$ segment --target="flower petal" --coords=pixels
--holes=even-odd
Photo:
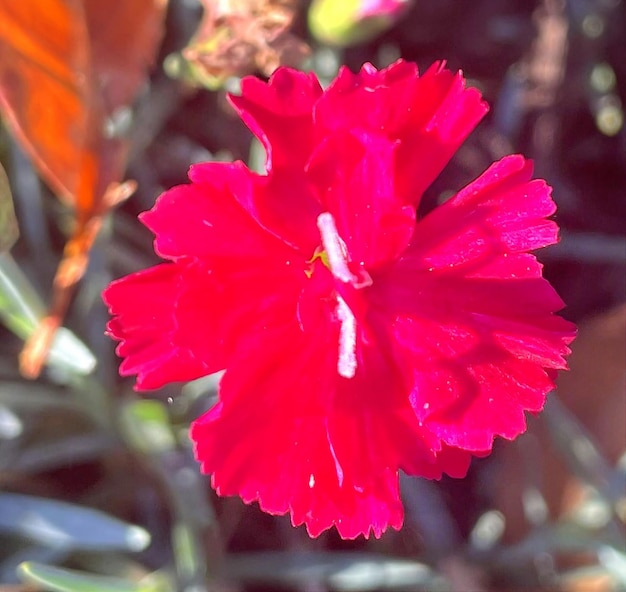
[[[556,207],[550,196],[551,190],[543,180],[532,180],[532,163],[519,156],[508,156],[497,162],[455,196],[431,212],[420,222],[409,250],[411,257],[415,256],[426,269],[434,268],[440,270],[447,268],[454,274],[460,273],[484,277],[493,276],[496,260],[498,273],[511,276],[530,277],[540,277],[540,267],[532,263],[524,273],[517,254],[544,247],[558,242],[558,228],[555,222],[546,218],[555,212]],[[526,255],[522,262],[527,263],[532,260]],[[481,273],[485,266],[490,270],[488,274]],[[514,270],[509,268],[507,261],[509,257]]]
[[[109,321],[106,332],[120,342],[115,352],[124,359],[120,367],[120,374],[127,375],[137,374],[136,388],[141,390],[158,388],[169,382],[190,380],[224,368],[225,363],[224,354],[219,348],[210,350],[204,334],[210,309],[205,306],[205,288],[209,277],[183,264],[163,264],[130,275],[111,283],[103,293],[103,298],[114,318]],[[194,318],[190,326],[185,323],[189,316]]]
[[[209,258],[216,256],[248,256],[253,258],[272,254],[277,259],[307,261],[320,241],[315,221],[320,212],[320,205],[305,179],[304,172],[294,177],[289,170],[263,177],[254,173],[240,162],[232,164],[213,162],[194,165],[190,168],[189,177],[192,183],[174,188],[162,195],[153,209],[140,215],[141,220],[157,234],[156,249],[161,256],[171,258],[188,255]]]
[[[417,80],[415,90],[415,101],[405,124],[397,134],[400,141],[396,174],[399,180],[398,194],[409,202],[417,204],[423,193],[437,177],[461,145],[488,111],[488,105],[483,101],[478,89],[465,87],[465,79],[460,71],[455,73],[445,69],[445,63],[435,63]]]
[[[162,257],[173,260],[192,257],[200,258],[207,263],[244,258],[249,261],[271,258],[275,265],[304,265],[304,259],[259,223],[250,207],[254,195],[264,191],[265,179],[254,175],[241,163],[205,163],[192,166],[189,173],[191,184],[177,186],[162,194],[152,209],[140,215],[141,221],[155,233],[155,251]]]
[[[381,132],[395,138],[400,134],[411,108],[416,108],[415,88],[419,76],[417,66],[413,63],[400,60],[380,71],[368,63],[364,64],[359,73],[354,74],[346,67],[340,68],[338,75],[315,106],[315,120],[317,125],[329,131],[362,129]]]
[[[212,473],[212,483],[219,495],[240,495],[245,502],[258,501],[262,510],[274,514],[290,512],[294,525],[305,523],[312,537],[334,525],[344,539],[372,533],[378,538],[389,525],[397,529],[402,525],[403,513],[398,490],[398,469],[429,478],[440,478],[444,471],[458,476],[465,475],[471,454],[441,445],[440,438],[421,426],[406,396],[401,374],[371,335],[361,336],[360,363],[354,378],[345,380],[336,374],[337,350],[338,326],[327,318],[312,331],[303,331],[300,325],[287,322],[281,327],[251,327],[248,338],[231,362],[220,386],[220,403],[192,425],[192,433],[197,457],[206,473]]]
[[[318,190],[318,197],[323,209],[333,214],[339,235],[344,241],[351,259],[357,265],[370,271],[380,265],[397,258],[406,248],[411,238],[415,224],[415,209],[411,206],[404,206],[396,199],[394,178],[390,171],[393,167],[396,144],[383,137],[365,133],[358,134],[340,130],[326,138],[314,154],[308,166],[309,181]]]
[[[416,414],[426,427],[449,445],[471,451],[485,451],[491,449],[494,436],[500,436],[511,439],[523,432],[525,427],[524,411],[538,412],[543,406],[546,394],[554,387],[553,378],[537,361],[528,358],[523,353],[515,355],[508,351],[479,325],[448,320],[447,324],[415,316],[398,316],[395,320],[393,330],[398,358],[404,357],[407,376],[413,375],[411,401]],[[527,336],[522,332],[519,340],[524,340]]]
[[[302,170],[314,146],[314,133],[312,116],[313,106],[322,93],[321,87],[314,73],[307,74],[288,68],[279,68],[266,83],[254,77],[243,77],[241,84],[241,96],[229,95],[229,99],[244,122],[261,142],[267,151],[266,167],[268,172],[277,167],[283,167]]]
[[[247,504],[257,500],[262,510],[274,514],[290,512],[294,525],[305,523],[312,537],[335,525],[343,538],[354,538],[362,534],[379,536],[388,525],[400,528],[403,514],[398,492],[397,470],[390,468],[370,472],[368,481],[358,490],[353,481],[351,463],[357,459],[342,459],[343,465],[339,465],[329,435],[328,422],[337,357],[336,350],[325,345],[325,336],[336,343],[337,329],[329,327],[330,335],[320,331],[316,337],[305,335],[293,324],[251,336],[236,362],[230,365],[220,385],[221,402],[192,425],[191,435],[195,443],[196,455],[205,473],[212,473],[212,483],[219,495],[239,495]],[[255,396],[249,397],[250,388],[254,388]],[[277,359],[285,362],[279,369]]]
[[[553,370],[567,367],[564,358],[569,352],[567,345],[575,337],[574,325],[552,314],[562,308],[563,303],[548,282],[541,277],[541,267],[527,251],[557,241],[556,226],[544,218],[555,211],[549,188],[543,182],[531,181],[532,165],[520,157],[508,157],[493,166],[456,196],[418,222],[411,245],[395,265],[379,276],[374,276],[370,294],[371,306],[385,316],[400,357],[404,357],[407,376],[413,376],[412,403],[419,419],[449,445],[470,450],[488,450],[495,435],[513,438],[525,429],[524,411],[541,410],[547,392],[553,387]]]
[[[417,205],[424,191],[439,174],[458,148],[489,109],[476,89],[466,89],[464,79],[460,72],[455,74],[444,68],[445,63],[435,63],[420,78],[414,64],[400,60],[380,71],[366,63],[358,74],[353,74],[346,68],[341,69],[337,78],[318,102],[315,108],[316,123],[330,130],[361,128],[399,142],[395,175],[398,180],[397,197],[405,202]]]
[[[253,266],[249,260],[242,266],[227,260],[221,267],[215,266],[211,269],[194,260],[160,265],[113,282],[102,295],[114,318],[108,324],[108,333],[121,342],[116,351],[119,356],[125,358],[120,367],[121,375],[138,374],[136,388],[140,390],[158,388],[169,382],[191,380],[225,368],[239,339],[251,323],[271,323],[295,317],[297,300],[304,274],[301,279],[284,270],[265,265],[263,260],[257,260]],[[280,292],[273,288],[275,282],[281,282]]]
[[[290,513],[294,526],[305,524],[310,535],[316,536],[334,525],[343,538],[355,538],[362,534],[368,537],[371,530],[378,538],[389,525],[397,529],[402,525],[403,513],[398,491],[397,473],[390,471],[372,477],[373,486],[364,491],[356,491],[348,480],[339,484],[336,467],[322,415],[296,416],[286,421],[284,417],[263,412],[268,401],[264,396],[258,406],[238,406],[228,413],[221,403],[193,423],[191,433],[195,442],[197,459],[202,463],[203,472],[213,473],[212,483],[219,495],[239,495],[247,504],[257,500],[262,510],[271,514]]]
[[[310,257],[319,242],[314,220],[321,211],[304,177],[304,167],[315,145],[315,131],[313,119],[313,106],[323,91],[314,73],[307,74],[288,68],[279,68],[266,83],[254,77],[245,77],[242,81],[241,96],[229,95],[229,99],[245,123],[263,144],[267,152],[266,169],[270,176],[256,184],[256,190],[237,194],[241,202],[260,224],[288,244],[300,250],[305,256]],[[279,174],[270,174],[278,169]]]

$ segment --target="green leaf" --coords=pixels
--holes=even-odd
[[[69,569],[54,567],[39,563],[31,562],[25,562],[20,564],[17,570],[18,575],[23,582],[42,586],[53,592],[165,592],[172,589],[165,584],[162,579],[155,579],[148,577],[139,582],[135,582],[119,578],[98,575]]]
[[[140,551],[146,548],[150,541],[150,536],[144,529],[121,521],[96,510],[54,500],[17,494],[1,493],[0,498],[0,529],[22,536],[43,545],[70,550],[97,550],[102,551],[113,550]]]
[[[22,339],[27,339],[36,327],[45,314],[45,307],[37,292],[11,256],[7,253],[0,253],[0,320],[5,326]],[[47,361],[54,368],[67,373],[83,375],[89,374],[95,367],[96,359],[86,346],[68,329],[61,327],[56,332]]]
[[[18,223],[15,215],[10,187],[4,168],[0,165],[0,252],[8,251],[16,241],[19,235]]]
[[[202,564],[201,550],[197,544],[195,534],[191,529],[181,522],[179,522],[174,527],[172,531],[172,543],[177,570],[183,581],[191,580],[197,574],[201,572]]]
[[[131,400],[123,406],[121,415],[123,432],[126,439],[133,448],[147,455],[158,454],[176,449],[176,440],[170,424],[168,412],[163,404],[158,400]]]

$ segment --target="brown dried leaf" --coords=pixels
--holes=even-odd
[[[181,54],[192,82],[212,88],[219,88],[229,76],[242,76],[259,71],[268,76],[279,66],[298,66],[311,51],[306,43],[289,32],[299,4],[297,0],[232,0],[218,4],[213,0],[201,0],[204,10],[203,18],[194,37]]]

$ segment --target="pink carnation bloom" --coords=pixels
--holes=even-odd
[[[513,439],[525,430],[525,411],[540,412],[575,333],[574,325],[553,314],[564,306],[530,251],[556,242],[555,206],[545,181],[531,180],[532,164],[521,156],[505,157],[429,215],[416,220],[416,207],[424,192],[488,109],[477,90],[465,88],[463,76],[436,64],[419,77],[415,64],[399,61],[380,72],[367,63],[357,75],[344,68],[324,92],[314,75],[281,67],[267,83],[251,77],[242,80],[242,94],[229,99],[267,151],[266,175],[253,174],[242,162],[192,165],[189,184],[167,190],[140,220],[155,234],[155,251],[168,262],[114,281],[103,294],[113,316],[107,332],[118,341],[122,375],[137,374],[137,389],[153,389],[173,381],[186,381],[224,369],[217,404],[190,427],[196,455],[219,495],[236,495],[272,514],[290,513],[293,525],[305,524],[312,537],[335,525],[341,537],[380,536],[388,526],[399,529],[404,517],[398,486],[398,471],[431,479],[465,476],[472,455],[488,453],[496,436]]]

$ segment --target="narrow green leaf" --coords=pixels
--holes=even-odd
[[[176,564],[177,570],[183,581],[191,580],[201,570],[200,563],[203,559],[199,556],[199,550],[195,540],[194,533],[185,524],[179,523],[174,526],[172,533],[172,543]]]
[[[26,583],[44,586],[46,590],[53,592],[165,592],[168,588],[163,586],[163,582],[153,580],[149,577],[139,582],[134,582],[119,578],[98,575],[85,572],[50,566],[44,564],[32,562],[24,562],[18,566],[17,573],[21,580]]]
[[[45,307],[37,292],[11,256],[7,253],[0,253],[0,320],[5,326],[22,339],[27,339],[34,330],[38,323],[45,313]],[[86,346],[68,329],[62,327],[56,331],[47,362],[56,369],[69,373],[84,375],[89,373],[95,368],[96,362],[95,358]]]
[[[17,494],[1,493],[0,498],[0,529],[22,536],[43,545],[52,546],[69,550],[111,550],[140,551],[146,548],[150,541],[150,536],[145,530],[137,526],[131,525],[93,509],[49,499]]]
[[[11,192],[7,176],[1,164],[0,165],[0,252],[8,251],[16,241],[19,235],[18,225],[14,210]]]

